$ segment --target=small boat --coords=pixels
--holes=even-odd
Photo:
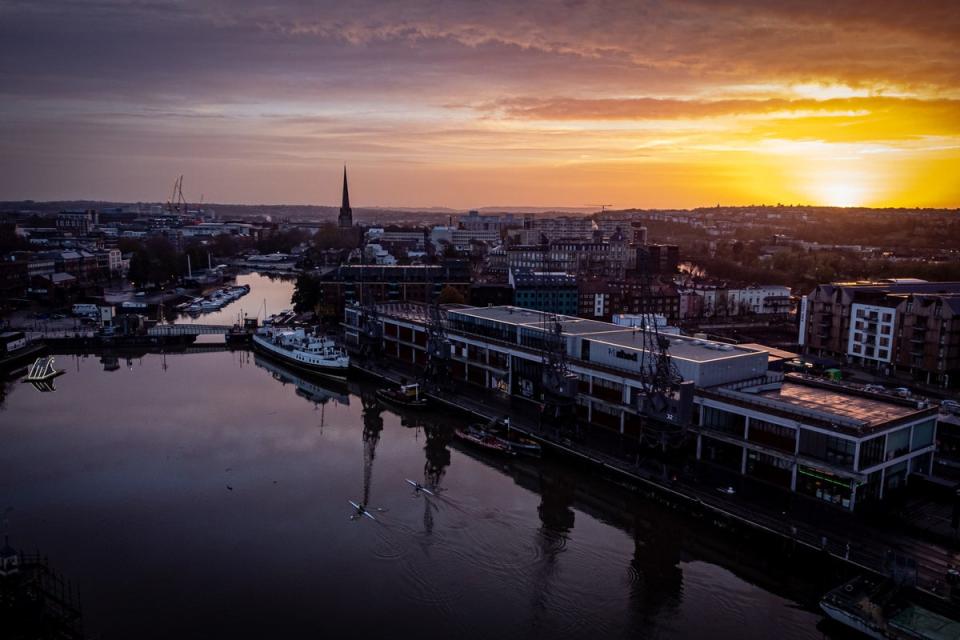
[[[933,600],[921,602],[921,594],[915,590],[898,586],[891,580],[881,580],[860,576],[834,589],[825,595],[819,606],[828,617],[875,640],[931,638],[960,639],[960,622],[934,609],[938,608]]]
[[[393,404],[410,408],[424,408],[428,403],[427,397],[423,395],[417,382],[410,384],[401,384],[398,388],[384,389],[377,389],[376,396],[383,400]]]
[[[351,500],[348,500],[349,504],[356,510],[356,515],[352,517],[353,519],[358,518],[365,516],[376,522],[376,518],[362,505],[355,502]]]
[[[424,493],[431,496],[435,495],[432,491],[420,483],[410,479],[406,479],[406,482],[416,489],[416,491]]]
[[[498,437],[489,432],[481,426],[472,425],[466,428],[461,428],[455,429],[454,434],[457,438],[493,453],[509,455],[516,455],[509,445],[505,443]]]
[[[541,445],[536,441],[521,434],[515,430],[511,430],[510,421],[509,416],[501,420],[494,419],[484,427],[478,425],[479,428],[484,429],[489,432],[510,448],[510,450],[516,453],[535,457],[539,457],[542,452]]]

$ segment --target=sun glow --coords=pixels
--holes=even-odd
[[[865,189],[860,185],[838,181],[832,183],[823,185],[819,190],[819,195],[821,200],[820,204],[838,207],[854,207],[863,205],[867,194]]]

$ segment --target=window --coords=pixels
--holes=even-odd
[[[768,446],[791,454],[795,451],[796,432],[793,428],[781,426],[764,421],[755,419],[751,419],[749,427],[748,436],[748,441]]]
[[[934,421],[932,420],[914,426],[912,435],[911,452],[930,445],[933,443],[934,427]]]
[[[909,427],[887,434],[886,461],[904,455],[909,451],[910,431]]]
[[[710,407],[704,407],[702,414],[702,426],[733,435],[741,439],[744,435],[745,417],[737,414]]]
[[[860,449],[859,468],[861,471],[877,464],[883,461],[884,456],[885,436],[881,435],[861,442]]]
[[[805,429],[801,429],[800,434],[799,450],[800,454],[830,463],[841,467],[852,468],[856,442],[835,437]]]

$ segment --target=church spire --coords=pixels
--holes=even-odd
[[[352,210],[350,206],[348,188],[346,167],[344,166],[343,182],[342,201],[339,214],[338,221],[340,227],[352,227],[353,223],[352,218]]]

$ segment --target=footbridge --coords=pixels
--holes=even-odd
[[[185,324],[158,324],[148,330],[148,335],[155,336],[190,336],[226,334],[233,328],[232,325]]]

